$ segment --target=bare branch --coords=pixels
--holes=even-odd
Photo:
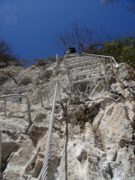
[[[65,32],[59,35],[59,42],[63,48],[64,47],[66,49],[70,47],[74,47],[80,52],[84,50],[86,48],[91,44],[92,44],[93,38],[95,32],[89,28],[85,26],[82,26],[78,24],[74,24],[71,29],[70,32]]]

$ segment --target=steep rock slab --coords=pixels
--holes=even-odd
[[[8,161],[8,164],[4,172],[4,175],[3,180],[19,179],[24,173],[25,168],[29,159],[30,159],[34,152],[34,149],[33,144],[31,140],[27,135],[21,135],[19,139],[19,143],[20,147],[17,152],[13,153],[10,157]]]

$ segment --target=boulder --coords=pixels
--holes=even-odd
[[[32,83],[32,81],[31,77],[27,76],[22,76],[19,81],[19,85],[27,86],[28,84]]]

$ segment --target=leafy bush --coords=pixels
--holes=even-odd
[[[123,62],[127,63],[133,67],[135,68],[135,37],[124,37],[122,38],[118,38],[120,39],[113,40],[109,42],[97,43],[92,45],[91,44],[89,48],[84,51],[88,53],[101,54],[111,56],[112,56],[119,62]]]
[[[4,67],[8,65],[19,65],[20,64],[18,60],[12,55],[11,50],[8,43],[6,41],[0,40],[0,67]]]
[[[35,61],[35,65],[38,66],[45,66],[47,63],[45,59],[36,59]]]
[[[56,58],[54,57],[49,57],[45,59],[35,59],[35,65],[38,66],[44,66],[50,63],[55,62],[56,62]]]

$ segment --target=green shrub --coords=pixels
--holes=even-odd
[[[97,43],[92,45],[91,44],[89,48],[84,51],[88,53],[100,54],[105,55],[112,56],[119,62],[124,62],[130,65],[135,68],[135,37],[123,37],[118,39],[106,42],[101,43]]]

